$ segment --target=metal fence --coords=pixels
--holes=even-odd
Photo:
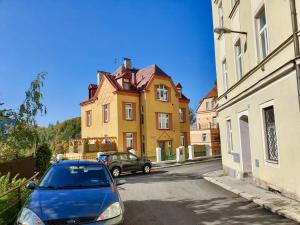
[[[28,182],[32,180],[36,180],[39,174],[40,173],[36,173],[36,174],[18,186],[11,189],[1,194],[0,195],[0,225],[8,225],[13,224],[16,219],[18,213],[24,203],[30,192],[26,187],[25,187]]]

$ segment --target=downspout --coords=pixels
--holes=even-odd
[[[298,25],[297,18],[296,5],[295,0],[290,0],[291,17],[292,21],[293,37],[294,46],[294,50],[295,56],[296,58],[300,56],[300,52],[298,34]],[[298,96],[299,108],[300,106],[300,68],[296,61],[295,62],[296,75],[297,81],[298,92]]]

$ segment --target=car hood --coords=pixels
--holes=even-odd
[[[39,189],[34,191],[29,198],[24,207],[28,208],[37,214],[43,221],[63,219],[69,218],[88,217],[96,217],[100,215],[108,206],[115,202],[120,201],[118,193],[115,189],[110,187],[104,188],[82,189],[61,189],[53,190]]]

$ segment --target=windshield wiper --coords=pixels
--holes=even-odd
[[[39,186],[39,188],[50,189],[59,189],[62,187],[57,187],[50,185],[48,186]]]

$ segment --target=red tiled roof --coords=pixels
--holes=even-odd
[[[139,92],[144,90],[151,82],[154,75],[156,76],[160,76],[170,78],[172,84],[175,89],[178,87],[182,88],[181,84],[179,83],[175,86],[170,76],[168,75],[160,68],[156,65],[154,64],[147,67],[140,69],[126,69],[123,65],[119,66],[112,74],[105,72],[98,71],[103,75],[101,76],[105,76],[115,89],[117,91],[132,93],[139,93]],[[129,74],[125,72],[128,72],[130,74],[134,73],[136,82],[137,83],[133,82],[135,83],[131,85],[131,90],[124,90],[122,86],[118,83],[117,79],[121,77],[125,74]],[[83,105],[95,101],[96,97],[97,94],[95,94],[89,99],[80,103]],[[98,93],[98,92],[102,85],[90,84],[87,89],[97,89],[96,93]],[[187,97],[182,94],[180,99],[183,100],[190,101]]]
[[[214,86],[211,90],[204,98],[204,99],[217,97],[218,95],[217,86]]]

